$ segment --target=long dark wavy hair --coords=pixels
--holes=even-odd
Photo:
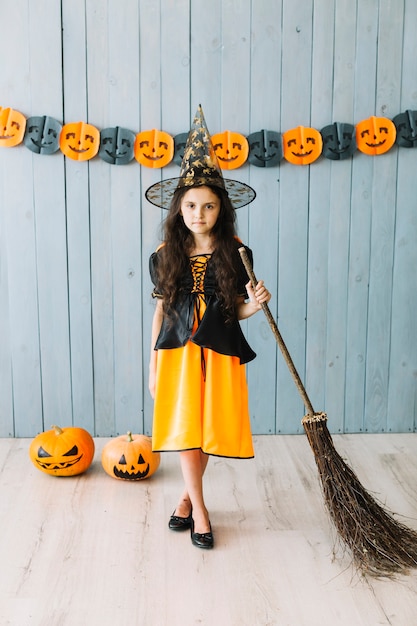
[[[164,312],[170,313],[178,296],[181,278],[189,265],[189,257],[194,245],[193,235],[186,226],[180,212],[182,198],[190,187],[184,187],[176,190],[173,196],[168,214],[162,226],[164,245],[160,250],[160,263],[158,263],[158,283],[163,286],[164,306]],[[214,238],[214,250],[211,261],[214,269],[218,290],[217,295],[222,305],[226,320],[230,321],[235,315],[237,293],[236,284],[236,217],[235,210],[226,191],[211,185],[207,185],[220,200],[220,212],[212,231]]]

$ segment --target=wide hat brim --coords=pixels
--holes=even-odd
[[[228,194],[234,208],[237,209],[245,206],[253,201],[256,197],[256,193],[254,189],[248,185],[239,181],[222,178],[217,185],[211,177],[194,177],[191,184],[187,184],[182,177],[177,177],[164,180],[154,184],[147,189],[145,196],[149,202],[163,209],[169,209],[172,198],[176,189],[185,187],[208,186],[216,186],[224,189]]]

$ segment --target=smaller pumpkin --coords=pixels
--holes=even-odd
[[[321,134],[317,129],[309,127],[298,126],[283,133],[283,144],[284,158],[293,164],[298,165],[305,165],[310,164],[320,157],[323,143]]]
[[[248,141],[244,135],[236,132],[226,130],[222,133],[218,133],[212,136],[212,141],[215,152],[221,168],[227,170],[235,169],[243,165],[246,161],[248,157],[249,149]]]
[[[151,476],[158,469],[160,462],[160,453],[152,452],[152,442],[151,438],[145,435],[128,433],[110,440],[103,448],[102,453],[101,460],[103,468],[108,475],[117,479],[134,481],[137,480],[142,480]]]
[[[26,124],[26,119],[22,113],[11,108],[4,108],[0,107],[0,146],[7,147],[13,147],[19,144],[23,141]]]
[[[370,118],[360,121],[356,126],[356,140],[358,149],[365,154],[373,156],[382,154],[386,152],[392,147],[395,142],[396,136],[396,126],[389,118],[372,116]]]
[[[37,435],[32,441],[29,448],[29,456],[34,465],[40,470],[48,474],[58,476],[72,476],[80,474],[86,471],[90,466],[94,456],[95,447],[93,438],[85,429],[78,427],[73,427],[61,428],[58,426],[53,426],[51,430],[43,432]]]
[[[136,136],[134,147],[134,154],[137,161],[142,165],[151,168],[161,168],[167,165],[172,161],[174,153],[174,138],[166,132],[154,129],[140,132]]]

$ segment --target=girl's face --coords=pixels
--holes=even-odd
[[[195,235],[209,235],[216,223],[220,212],[221,204],[220,200],[216,194],[208,187],[203,186],[201,187],[192,187],[182,196],[180,212],[187,228]]]

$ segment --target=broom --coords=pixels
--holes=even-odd
[[[327,424],[327,415],[323,412],[319,413],[315,412],[275,321],[267,304],[263,303],[262,308],[305,406],[307,413],[302,420],[303,427],[315,457],[325,502],[331,518],[346,548],[350,551],[354,565],[364,574],[375,576],[390,576],[400,573],[408,573],[409,568],[417,568],[417,533],[393,518],[391,514],[382,508],[372,496],[366,491],[353,471],[343,460],[335,448]],[[252,285],[256,285],[257,281],[245,249],[241,247],[239,252]]]

